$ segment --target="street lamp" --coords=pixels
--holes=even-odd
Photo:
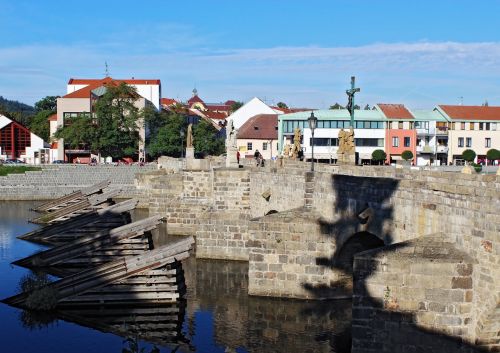
[[[314,131],[317,125],[317,123],[318,119],[315,117],[313,112],[311,112],[311,114],[309,118],[308,119],[309,128],[311,129],[312,137],[311,146],[312,150],[311,159],[311,172],[314,172]]]
[[[180,131],[181,143],[181,158],[185,157],[184,156],[184,137],[185,135],[184,130],[181,129]]]

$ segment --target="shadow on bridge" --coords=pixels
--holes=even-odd
[[[324,298],[326,293],[337,295],[341,293],[352,293],[353,307],[351,329],[341,333],[331,334],[330,345],[333,352],[345,352],[346,342],[352,342],[352,352],[444,352],[478,353],[487,351],[472,345],[459,338],[447,335],[440,331],[423,328],[417,325],[415,312],[404,312],[390,307],[387,302],[371,295],[366,285],[368,280],[374,273],[375,267],[354,272],[354,256],[362,252],[377,254],[391,252],[405,245],[401,243],[386,247],[394,242],[392,232],[394,228],[394,211],[391,200],[399,185],[399,180],[387,178],[374,178],[337,175],[332,175],[332,188],[335,194],[332,221],[319,220],[323,235],[334,237],[337,247],[331,258],[320,257],[316,258],[316,264],[338,271],[338,280],[333,282],[328,286],[317,286],[304,283],[305,288],[319,298]],[[323,304],[319,303],[309,310],[321,311]]]

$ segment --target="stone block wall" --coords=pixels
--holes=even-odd
[[[353,320],[352,334],[353,338],[353,353],[376,352],[410,352],[414,351],[443,352],[474,352],[474,332],[472,324],[473,292],[473,275],[477,262],[464,252],[457,249],[441,235],[422,238],[361,253],[355,257],[354,271]]]
[[[350,297],[350,292],[345,287],[347,281],[344,275],[327,264],[332,258],[336,249],[335,241],[327,234],[322,231],[321,226],[318,222],[318,213],[301,209],[269,215],[252,221],[250,225],[248,245],[250,249],[249,262],[249,294],[263,296],[288,297],[306,299],[341,298]]]

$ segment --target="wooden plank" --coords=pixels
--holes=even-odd
[[[109,186],[111,182],[110,181],[109,179],[106,179],[94,185],[88,187],[81,190],[82,194],[88,196],[95,193],[99,192]]]

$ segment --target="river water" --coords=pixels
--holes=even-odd
[[[243,262],[203,260],[192,257],[183,264],[187,286],[187,299],[175,308],[175,315],[169,314],[167,323],[140,322],[148,315],[149,320],[160,312],[174,309],[169,307],[141,308],[121,308],[115,311],[102,308],[93,311],[80,309],[57,313],[49,317],[27,313],[0,303],[0,353],[80,353],[140,352],[149,353],[156,347],[162,352],[281,352],[286,353],[301,352],[349,352],[349,330],[351,318],[351,301],[308,301],[286,300],[247,296],[248,264]],[[29,270],[11,265],[11,262],[42,250],[40,246],[15,238],[38,227],[26,221],[35,216],[30,210],[34,202],[0,202],[0,299],[19,293],[19,281]],[[139,334],[132,326],[118,326],[117,322],[134,321],[149,337]]]

